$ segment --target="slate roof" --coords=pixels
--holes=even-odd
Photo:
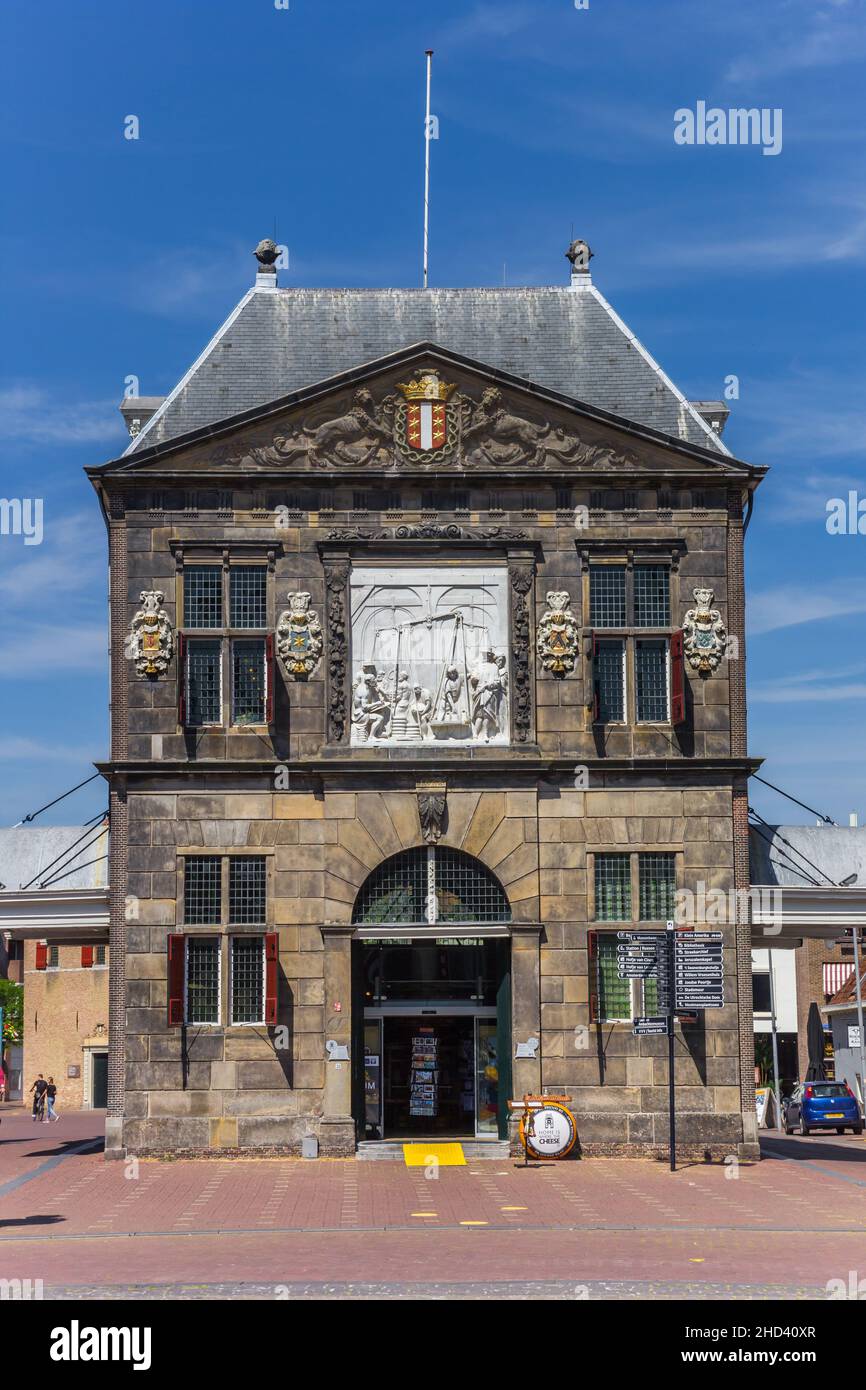
[[[686,442],[730,456],[723,443],[658,366],[586,276],[579,287],[454,289],[278,289],[259,287],[249,290],[200,356],[125,452],[130,455],[250,410],[421,342],[428,342]]]
[[[108,862],[100,857],[108,853],[107,827],[95,824],[90,827],[80,826],[20,827],[0,829],[0,882],[5,886],[0,891],[0,902],[4,892],[18,892],[29,885],[28,891],[39,891],[42,882],[46,883],[45,891],[65,891],[70,889],[104,887],[108,881]],[[74,852],[69,849],[79,840]],[[91,864],[89,860],[101,860]]]
[[[750,872],[752,884],[803,887],[814,886],[813,880],[823,887],[839,884],[856,871],[858,877],[852,886],[866,886],[866,827],[811,826],[797,825],[763,825],[760,835],[753,826],[750,831]],[[761,836],[769,836],[770,843]]]

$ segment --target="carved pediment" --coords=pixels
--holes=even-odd
[[[649,437],[640,426],[610,419],[564,396],[491,371],[425,344],[396,361],[387,358],[337,382],[312,386],[288,400],[274,402],[239,419],[212,426],[197,436],[104,467],[100,471],[146,472],[225,475],[236,473],[387,474],[542,473],[546,471],[604,476],[676,470],[742,478],[753,472],[746,464],[676,440]]]
[[[565,467],[605,471],[635,470],[642,465],[637,454],[616,437],[597,438],[579,428],[577,420],[553,419],[547,411],[507,397],[498,386],[488,386],[476,394],[443,381],[431,370],[415,381],[399,384],[396,390],[358,387],[347,401],[328,400],[277,423],[266,433],[224,443],[210,453],[209,462],[216,467],[269,468],[281,467],[336,471],[344,469],[396,470],[418,468],[467,470],[558,469]]]

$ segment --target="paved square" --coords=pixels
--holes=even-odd
[[[756,1165],[686,1164],[674,1175],[661,1163],[627,1158],[524,1165],[517,1160],[472,1160],[464,1167],[409,1167],[390,1161],[259,1159],[107,1162],[101,1157],[101,1114],[66,1114],[58,1125],[35,1125],[25,1112],[5,1110],[0,1135],[0,1278],[42,1278],[47,1297],[194,1294],[248,1296],[426,1296],[685,1297],[826,1297],[827,1281],[863,1268],[866,1230],[866,1145],[858,1138],[764,1139],[765,1160]]]

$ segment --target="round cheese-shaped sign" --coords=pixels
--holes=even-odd
[[[531,1124],[526,1117],[521,1119],[520,1136],[526,1148],[533,1156],[543,1158],[562,1158],[568,1154],[576,1142],[577,1133],[574,1117],[564,1105],[548,1103],[530,1112]]]

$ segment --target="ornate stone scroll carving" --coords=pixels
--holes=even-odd
[[[323,633],[317,614],[309,608],[311,596],[308,592],[288,592],[287,597],[291,606],[280,614],[276,628],[277,650],[288,674],[296,679],[307,679],[313,672],[318,664],[323,648]]]
[[[510,530],[499,526],[479,527],[465,527],[455,524],[424,523],[416,525],[403,525],[378,530],[362,527],[343,528],[332,530],[327,538],[332,541],[407,540],[489,540],[512,541],[527,539],[528,533],[522,530]]]
[[[419,820],[424,841],[429,844],[436,844],[444,831],[446,824],[446,808],[447,788],[445,783],[423,783],[418,786],[417,793]]]
[[[683,624],[684,643],[683,648],[687,660],[692,668],[702,674],[710,674],[718,667],[724,654],[727,640],[727,633],[719,611],[711,607],[715,592],[711,589],[695,588],[693,593],[697,606],[687,611]]]
[[[563,677],[575,668],[578,646],[578,634],[574,618],[569,610],[571,602],[570,595],[564,591],[549,591],[546,596],[547,609],[539,621],[537,633],[537,652],[544,668],[558,677]]]
[[[141,608],[134,615],[126,642],[127,656],[134,661],[138,675],[144,677],[156,677],[165,674],[173,653],[173,631],[168,615],[162,607],[164,591],[146,590],[140,593]]]
[[[531,595],[534,579],[534,566],[530,563],[510,563],[508,569],[511,586],[511,649],[514,690],[513,711],[513,723],[515,742],[527,742],[532,723],[531,672],[530,662]]]
[[[326,690],[329,743],[341,743],[345,738],[348,720],[347,682],[348,672],[348,640],[347,589],[351,565],[346,560],[325,560],[324,567],[326,599],[327,651]]]

